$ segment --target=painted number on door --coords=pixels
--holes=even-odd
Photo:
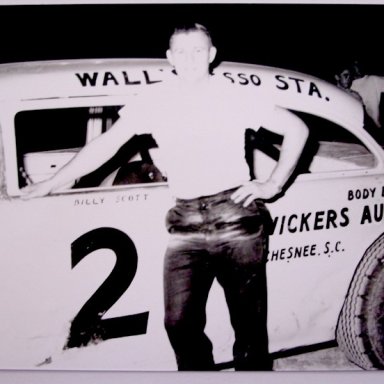
[[[92,342],[96,342],[113,338],[145,334],[147,329],[149,312],[105,319],[101,318],[125,292],[132,282],[136,273],[138,261],[136,247],[128,235],[117,229],[104,227],[96,229],[86,233],[74,241],[71,246],[72,269],[83,259],[99,249],[110,249],[116,254],[116,262],[111,272],[106,279],[83,306],[73,320],[71,324],[70,333],[64,349],[85,346]]]

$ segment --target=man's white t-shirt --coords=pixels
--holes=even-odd
[[[363,77],[356,79],[352,82],[351,89],[354,91],[358,92],[362,99],[367,113],[373,120],[377,126],[377,127],[381,127],[380,114],[380,106],[381,94],[384,93],[384,77],[380,76],[372,75],[367,75]]]
[[[193,88],[181,83],[175,76],[174,80],[150,86],[148,90],[132,98],[119,113],[121,118],[125,119],[128,129],[137,134],[151,134],[158,144],[161,155],[155,162],[158,167],[166,173],[171,191],[174,197],[187,199],[213,194],[239,186],[249,180],[249,170],[245,158],[245,132],[247,128],[258,129],[272,112],[272,106],[252,89],[233,84],[225,78],[218,79],[213,75],[205,85]]]

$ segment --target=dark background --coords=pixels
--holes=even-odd
[[[382,27],[384,12],[384,5],[267,4],[179,4],[124,4],[42,5],[0,6],[0,31],[1,37],[0,62],[8,62],[53,59],[120,57],[163,57],[168,43],[168,38],[175,25],[185,21],[196,21],[205,25],[211,30],[215,44],[219,50],[218,60],[245,62],[275,66],[301,71],[332,81],[334,73],[353,60],[359,60],[368,73],[384,74],[384,56],[382,52]]]

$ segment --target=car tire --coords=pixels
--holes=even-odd
[[[340,348],[345,354],[348,359],[360,367],[367,370],[376,369],[384,369],[384,234],[382,234],[367,250],[358,265],[348,291],[339,319],[336,331],[336,338]]]

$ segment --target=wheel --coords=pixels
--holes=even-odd
[[[342,309],[340,315],[336,331],[336,338],[339,346],[349,360],[364,369],[384,369],[384,234],[382,234],[366,251],[356,270]]]

